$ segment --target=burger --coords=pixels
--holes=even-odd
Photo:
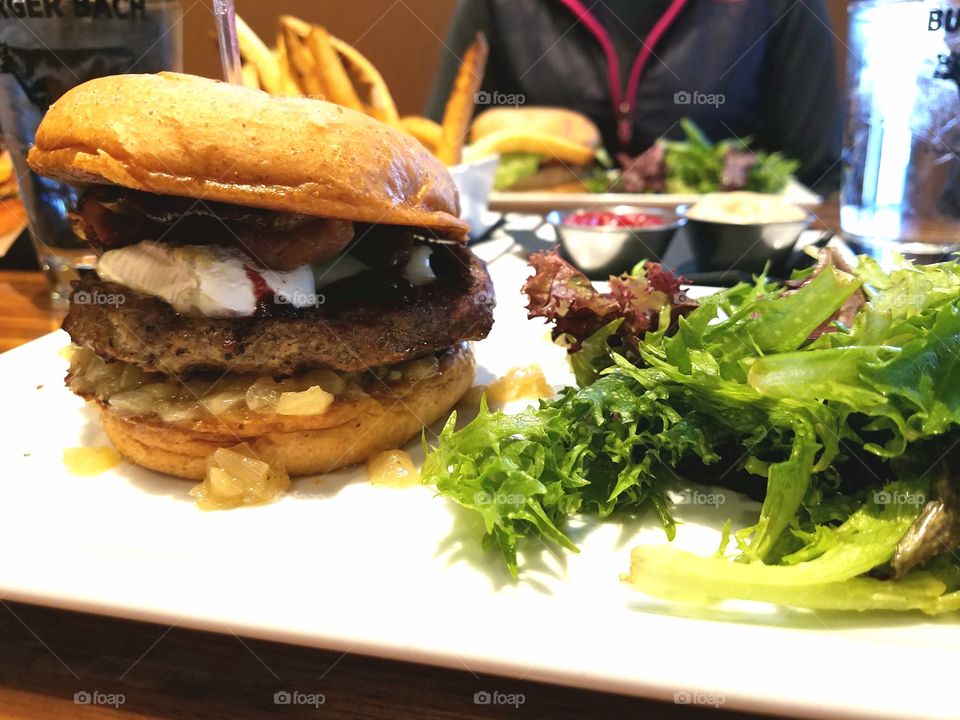
[[[0,199],[4,199],[17,195],[17,189],[15,172],[10,153],[2,137],[0,137]]]
[[[361,113],[319,100],[271,97],[260,91],[180,74],[106,76],[75,87],[51,106],[40,125],[27,161],[36,172],[78,187],[75,228],[100,253],[97,268],[76,283],[64,325],[75,347],[67,382],[71,390],[98,405],[104,430],[123,457],[139,465],[183,478],[210,480],[214,468],[226,493],[243,494],[243,503],[258,500],[234,481],[255,458],[288,475],[323,473],[363,461],[383,450],[398,447],[449,411],[473,382],[475,365],[469,341],[485,338],[492,326],[492,287],[485,265],[465,247],[467,226],[459,217],[458,192],[448,172],[417,141]],[[228,479],[212,459],[233,447],[244,448]]]
[[[0,257],[4,254],[16,240],[25,226],[27,221],[25,209],[19,197],[15,171],[10,153],[4,142],[0,136]]]
[[[502,107],[489,110],[479,115],[471,125],[468,160],[497,153],[501,156],[495,180],[495,189],[499,191],[532,191],[581,192],[587,190],[584,181],[595,174],[597,152],[601,146],[601,135],[595,124],[582,114],[562,108],[525,106],[527,107]]]

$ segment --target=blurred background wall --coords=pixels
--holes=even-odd
[[[283,12],[324,25],[334,34],[352,43],[373,61],[383,75],[395,98],[402,114],[418,114],[422,113],[440,54],[447,51],[441,43],[454,6],[454,0],[270,0],[235,0],[238,11],[260,36],[270,44],[276,32],[276,17]],[[185,68],[188,72],[219,77],[220,71],[216,50],[210,0],[184,0],[184,32]],[[827,0],[834,31],[838,35],[837,46],[841,64],[846,52],[847,0]]]

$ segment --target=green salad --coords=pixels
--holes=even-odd
[[[771,194],[782,193],[801,164],[781,153],[751,149],[753,138],[734,138],[712,142],[691,119],[683,118],[679,123],[684,135],[684,140],[659,139],[648,149],[635,157],[621,152],[616,158],[618,169],[605,149],[599,148],[591,168],[580,168],[579,177],[586,191],[593,193],[623,192],[638,193],[706,194],[716,192],[746,191]],[[494,190],[505,191],[536,175],[550,159],[544,155],[532,152],[509,152],[501,155],[495,174]]]
[[[904,261],[888,273],[866,256],[850,267],[835,250],[826,250],[815,265],[783,284],[761,277],[695,302],[685,295],[677,278],[653,262],[639,266],[632,274],[611,279],[610,292],[602,293],[556,255],[539,255],[530,260],[536,271],[526,286],[531,315],[554,323],[554,337],[568,348],[578,385],[514,416],[481,407],[478,417],[458,431],[453,417],[427,455],[422,477],[440,493],[481,516],[488,544],[496,548],[515,577],[521,571],[517,550],[534,538],[577,551],[567,529],[573,515],[614,517],[653,511],[670,539],[677,533],[669,490],[679,482],[728,487],[763,502],[756,521],[746,528],[725,526],[720,550],[706,558],[663,544],[635,548],[625,582],[646,594],[674,601],[705,603],[728,599],[758,600],[798,607],[846,610],[889,609],[939,613],[960,610],[960,483],[955,475],[960,460],[960,364],[960,263],[916,266]]]
[[[545,158],[540,154],[529,152],[514,152],[501,154],[495,173],[494,190],[503,191],[537,174]]]
[[[684,119],[679,122],[687,139],[681,141],[660,140],[664,150],[665,188],[667,192],[679,194],[742,190],[761,193],[779,193],[784,190],[790,177],[799,167],[799,162],[786,157],[782,153],[750,150],[751,138],[724,140],[714,143],[690,120]]]

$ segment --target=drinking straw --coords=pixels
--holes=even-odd
[[[228,83],[242,85],[242,68],[240,59],[235,17],[234,0],[214,0],[214,12],[216,20],[219,46],[224,78]]]

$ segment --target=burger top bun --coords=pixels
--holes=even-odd
[[[471,128],[471,142],[476,143],[489,136],[500,135],[505,137],[511,133],[521,134],[525,136],[545,136],[564,141],[592,158],[601,143],[600,132],[594,123],[584,115],[568,109],[551,107],[526,106],[528,107],[503,107],[491,109],[479,115],[474,121]],[[530,147],[529,152],[538,152],[537,147]]]
[[[468,226],[459,217],[458,191],[445,167],[414,139],[361,113],[320,100],[272,97],[261,91],[182,74],[164,72],[153,75],[119,75],[94,79],[70,90],[51,106],[36,132],[36,144],[27,159],[35,172],[75,185],[112,184],[152,193],[190,197],[274,210],[358,221],[424,227],[449,238],[464,239]]]

